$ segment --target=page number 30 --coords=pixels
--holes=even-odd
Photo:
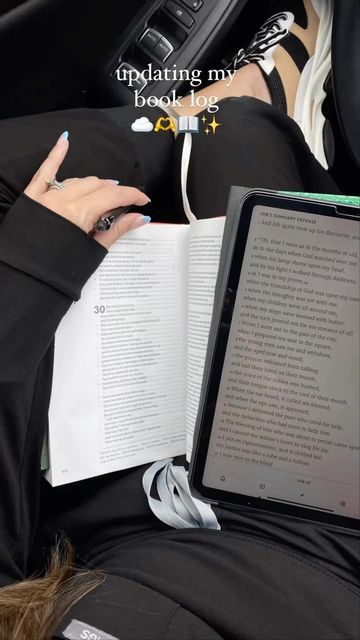
[[[96,315],[100,314],[104,314],[106,311],[106,307],[103,305],[95,305],[94,308],[94,312]]]

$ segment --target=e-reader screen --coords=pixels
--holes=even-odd
[[[359,466],[359,224],[357,220],[257,205],[253,209],[236,292],[223,363],[218,385],[202,478],[202,487],[226,493],[228,503],[234,494],[253,497],[256,505],[277,509],[282,504],[299,515],[304,508],[307,515],[319,513],[353,519],[360,518]]]

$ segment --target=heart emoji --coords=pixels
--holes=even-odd
[[[176,131],[176,127],[174,121],[169,117],[160,117],[157,121],[154,130],[155,132],[164,131],[171,131],[175,132]]]

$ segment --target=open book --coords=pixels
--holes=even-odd
[[[151,224],[128,234],[113,247],[100,268],[84,288],[81,300],[73,306],[63,320],[56,334],[53,388],[50,407],[48,447],[50,463],[47,479],[55,486],[187,453],[190,458],[199,403],[214,300],[222,289],[222,274],[229,256],[237,217],[229,210],[225,227],[225,218],[195,221],[188,225]],[[359,206],[358,201],[338,196],[318,196],[322,200],[338,201],[347,205]],[[237,189],[237,210],[247,190]],[[301,197],[318,198],[312,194],[297,194]],[[311,255],[305,257],[311,270]],[[322,331],[320,320],[314,330]],[[219,271],[218,290],[214,291]]]
[[[201,388],[225,219],[219,218],[194,222],[190,225],[152,224],[130,233],[119,241],[111,250],[101,266],[84,288],[81,300],[70,309],[56,333],[53,387],[49,415],[49,442],[50,469],[46,478],[55,486],[186,453],[190,456]]]
[[[178,120],[178,133],[199,133],[199,117],[195,116],[180,116]]]

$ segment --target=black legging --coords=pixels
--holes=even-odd
[[[161,568],[144,567],[151,559],[151,546],[136,551],[137,541],[156,536],[155,548],[162,536],[177,542],[180,536],[158,521],[150,511],[141,486],[142,468],[125,471],[54,489],[42,482],[40,517],[37,512],[39,492],[39,458],[27,460],[20,487],[14,484],[14,497],[21,489],[26,506],[21,531],[15,532],[13,540],[25,550],[32,548],[32,552],[17,550],[17,579],[42,565],[44,553],[53,542],[55,531],[65,530],[74,545],[80,561],[120,576],[127,563],[132,570],[140,560],[141,572],[152,574],[156,590],[158,572],[169,570],[174,577],[169,596],[222,632],[227,637],[252,637],[256,616],[263,617],[267,615],[260,601],[240,608],[239,599],[250,597],[244,592],[240,597],[235,587],[241,587],[241,570],[245,564],[257,556],[267,563],[275,589],[293,584],[294,573],[285,567],[287,557],[297,562],[299,585],[306,583],[314,597],[326,593],[336,601],[338,588],[342,595],[336,607],[342,609],[344,637],[356,637],[356,617],[353,613],[359,563],[359,540],[354,533],[335,533],[320,525],[301,524],[280,518],[221,509],[216,510],[224,533],[206,535],[201,532],[183,532],[182,540],[194,555],[184,578],[182,562],[168,557],[168,549],[158,548]],[[173,211],[172,221],[184,222],[180,198],[179,171],[182,143],[181,135],[175,145],[171,134],[162,132],[156,135],[132,134],[129,126],[140,113],[131,107],[108,110],[73,110],[0,122],[0,221],[29,181],[48,150],[63,130],[70,130],[71,150],[58,177],[97,175],[103,178],[118,179],[121,184],[143,185],[153,201],[153,220],[169,222],[169,211]],[[230,185],[277,189],[338,193],[337,186],[312,156],[296,124],[270,106],[253,99],[243,98],[223,100],[217,119],[222,125],[215,136],[194,135],[188,183],[188,193],[192,209],[200,219],[225,214]],[[191,588],[200,577],[191,575],[198,559],[201,547],[204,592],[217,593],[220,601],[219,609],[202,609],[201,592]],[[296,620],[284,611],[283,621],[274,599],[270,613],[279,629],[279,637],[285,637]],[[318,627],[317,612],[303,611],[304,625],[301,637],[309,639]],[[304,594],[296,592],[296,585],[291,598],[291,607],[302,610]],[[11,500],[0,497],[0,513],[4,522],[11,508]],[[140,112],[154,121],[161,114],[155,110],[147,109]],[[223,552],[224,556],[219,572],[208,571]],[[331,628],[331,623],[321,619],[322,638]],[[44,433],[36,432],[37,446],[28,449],[39,451]],[[227,603],[234,601],[231,616],[221,604],[221,597]],[[0,448],[0,468],[5,468],[6,450]],[[42,389],[36,388],[37,402],[41,404]],[[265,553],[278,552],[279,563]],[[210,537],[218,546],[217,556],[212,549]],[[0,429],[10,428],[0,417]],[[265,631],[263,637],[275,637]],[[3,563],[0,557],[0,578]]]

